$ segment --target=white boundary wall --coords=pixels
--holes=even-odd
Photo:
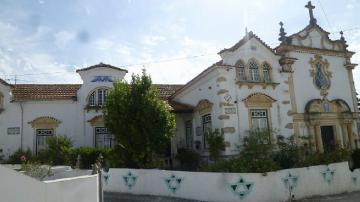
[[[0,201],[3,202],[98,202],[98,175],[94,175],[48,181],[42,182],[27,176],[23,174],[0,165]]]
[[[221,173],[199,172],[168,171],[164,170],[128,169],[112,169],[107,173],[103,173],[103,181],[106,176],[108,177],[107,182],[103,184],[104,191],[137,194],[168,196],[207,201],[252,201],[256,202],[263,201],[286,201],[289,197],[289,190],[283,180],[291,173],[297,180],[288,179],[294,187],[292,193],[296,199],[319,195],[329,195],[360,190],[360,171],[356,170],[352,173],[349,171],[347,162],[340,163],[331,164],[328,166],[324,165],[301,168],[282,170],[274,172],[270,172],[265,175],[257,173]],[[171,187],[177,187],[176,191],[171,191],[164,180],[172,175],[175,175],[175,179],[182,179],[181,183],[172,182]],[[136,179],[136,183],[130,189],[123,178],[128,176],[129,171]],[[230,186],[238,183],[238,190],[232,191]],[[244,183],[238,182],[242,176]],[[243,185],[250,185],[248,190]],[[243,198],[239,194],[244,193]],[[132,183],[131,178],[128,182]]]

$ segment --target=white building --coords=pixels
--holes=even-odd
[[[354,53],[348,50],[343,36],[338,40],[329,39],[329,34],[318,25],[312,13],[313,7],[310,3],[306,6],[309,10],[310,24],[296,34],[286,36],[281,22],[280,37],[280,45],[272,49],[252,32],[247,33],[241,40],[232,47],[218,52],[222,59],[199,74],[185,85],[156,85],[163,99],[167,100],[176,115],[177,128],[175,137],[172,142],[172,154],[176,153],[177,149],[186,147],[197,150],[204,155],[208,154],[203,130],[219,128],[224,132],[226,147],[224,155],[237,155],[242,141],[250,129],[257,128],[272,130],[286,137],[293,135],[298,139],[299,144],[308,144],[319,152],[331,150],[337,145],[342,147],[355,148],[359,139],[360,122],[352,71],[357,66],[349,61]],[[128,71],[101,63],[78,71],[83,81],[82,85],[73,84],[49,85],[26,84],[10,85],[0,79],[0,146],[7,156],[19,148],[36,151],[44,147],[46,137],[50,135],[64,134],[72,139],[74,146],[110,146],[114,143],[103,124],[102,107],[107,90],[111,88],[113,80],[122,79]],[[310,136],[310,142],[301,142],[299,136]]]

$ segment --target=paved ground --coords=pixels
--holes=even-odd
[[[198,202],[200,201],[182,199],[169,197],[147,196],[149,195],[137,195],[112,193],[106,192],[104,195],[104,202]]]
[[[104,202],[199,202],[199,201],[174,198],[164,197],[148,196],[144,195],[138,196],[139,195],[122,194],[108,193],[110,192],[106,193],[105,194]],[[348,193],[339,195],[322,197],[315,197],[308,199],[301,200],[300,202],[321,202],[325,201],[332,202],[359,202],[360,200],[360,192],[355,192],[351,193]]]
[[[351,193],[347,193],[338,195],[321,197],[315,197],[308,199],[301,200],[301,202],[321,202],[325,201],[334,202],[359,202],[360,200],[360,192],[353,192]]]

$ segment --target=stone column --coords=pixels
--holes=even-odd
[[[341,126],[342,130],[343,144],[344,148],[348,148],[349,146],[349,141],[348,137],[347,128],[345,124],[342,124]]]
[[[315,127],[316,142],[317,144],[317,150],[319,153],[323,153],[323,151],[324,153],[322,140],[320,127],[317,123],[314,127]]]
[[[355,143],[352,132],[352,124],[346,124],[347,132],[349,140],[349,147],[352,149],[356,148],[355,147]]]

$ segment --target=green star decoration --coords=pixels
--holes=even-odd
[[[329,184],[333,181],[334,176],[335,172],[335,169],[331,169],[328,167],[327,166],[326,170],[321,172],[322,175],[325,181]]]
[[[241,199],[245,198],[252,190],[254,183],[245,181],[243,177],[240,176],[237,182],[232,184],[230,184],[228,185],[232,193],[239,197]]]
[[[355,172],[357,172],[355,171],[353,172],[351,172],[351,179],[352,181],[356,186],[357,182],[357,176]]]
[[[291,193],[293,190],[297,185],[298,180],[298,176],[294,175],[293,176],[290,172],[285,176],[287,177],[283,177],[282,180],[286,188],[287,188]]]
[[[128,173],[128,174],[123,176],[123,179],[125,184],[128,188],[130,190],[135,186],[138,176],[136,176],[132,173],[131,172],[130,170]]]
[[[106,185],[107,185],[110,177],[108,173],[104,173],[103,176],[105,184]]]
[[[174,195],[178,189],[180,189],[181,184],[183,181],[183,177],[178,177],[174,174],[171,174],[171,176],[166,178],[164,178],[164,181],[169,191],[173,193]]]

